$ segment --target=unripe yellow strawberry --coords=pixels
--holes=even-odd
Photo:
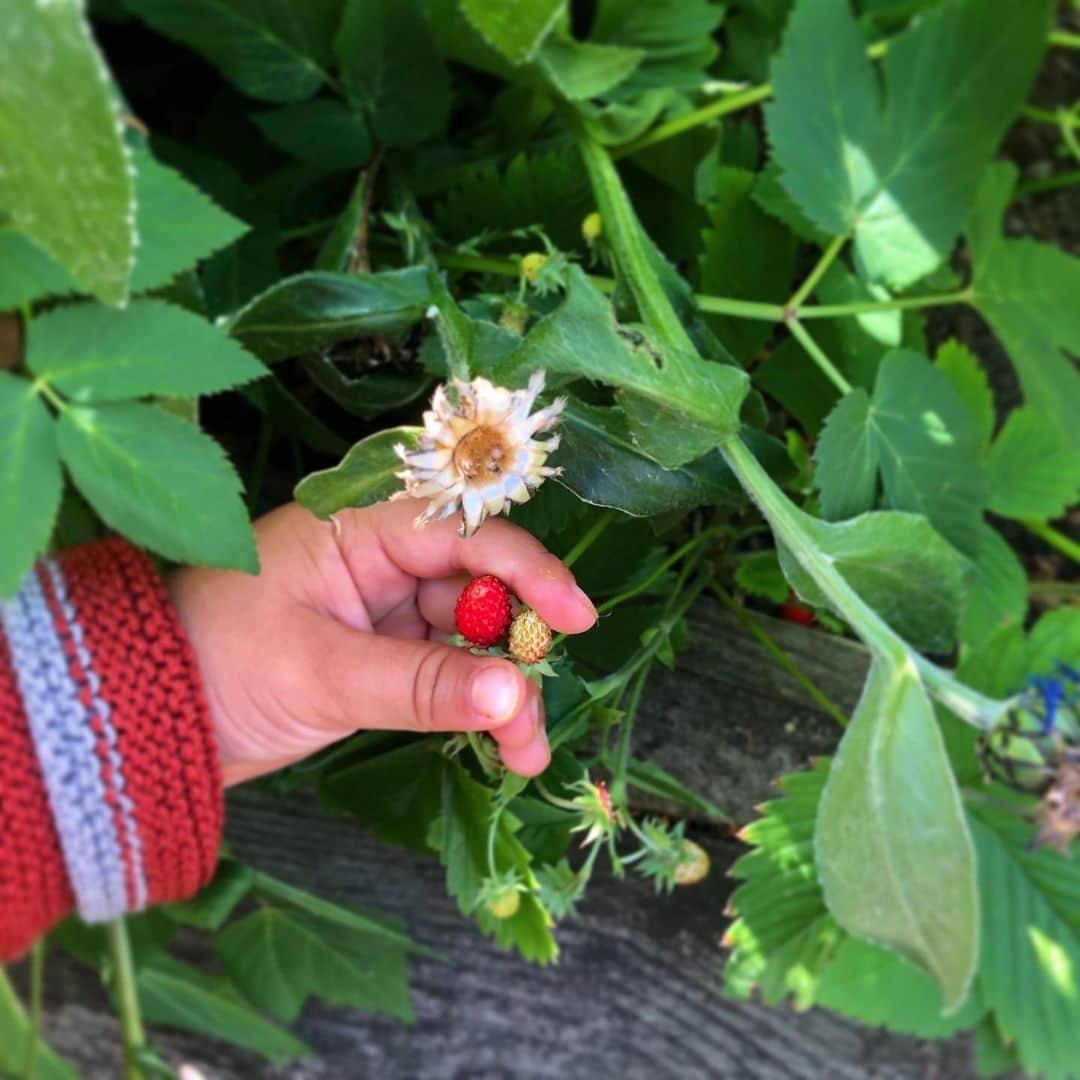
[[[533,252],[521,257],[519,265],[522,276],[531,283],[536,282],[543,267],[548,261],[548,255],[537,252]]]
[[[710,869],[710,859],[708,853],[698,844],[691,840],[684,840],[679,861],[674,872],[675,883],[679,885],[689,885],[697,883],[704,879],[708,874]]]
[[[534,664],[542,660],[551,648],[552,640],[552,632],[550,626],[535,612],[529,608],[516,615],[510,626],[508,648],[511,655],[521,663]]]
[[[489,913],[500,920],[508,919],[517,913],[520,906],[521,891],[515,887],[505,890],[494,896],[485,904]]]
[[[590,213],[583,219],[581,227],[582,235],[587,244],[592,245],[602,233],[603,226],[601,217],[599,213],[594,211]]]

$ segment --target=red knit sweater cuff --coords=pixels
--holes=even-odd
[[[86,921],[102,921],[152,904],[188,898],[210,879],[215,865],[223,821],[222,785],[209,717],[193,654],[151,560],[122,540],[110,539],[40,561],[12,601],[0,610],[0,828],[0,959],[18,952],[73,904]]]

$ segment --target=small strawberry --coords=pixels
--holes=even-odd
[[[811,626],[816,619],[813,610],[801,604],[789,601],[779,606],[777,613],[781,619],[805,626]]]
[[[677,885],[689,885],[698,883],[708,875],[710,868],[710,859],[708,853],[700,845],[693,841],[684,839],[679,860],[674,871],[674,880]]]
[[[521,892],[516,888],[502,890],[486,902],[486,908],[491,915],[500,920],[508,919],[517,913],[520,906]]]
[[[455,622],[458,630],[467,641],[476,646],[487,647],[494,645],[501,639],[510,623],[512,614],[509,590],[502,580],[493,575],[484,575],[473,579],[462,591],[455,606]]]
[[[526,664],[537,664],[547,655],[552,643],[552,632],[550,626],[534,611],[527,609],[515,616],[510,626],[508,648],[511,655],[520,662]]]

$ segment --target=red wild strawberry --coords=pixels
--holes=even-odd
[[[476,646],[487,647],[494,645],[501,639],[510,623],[512,614],[510,596],[507,586],[495,575],[484,575],[473,579],[462,591],[455,606],[455,622],[458,630],[467,641]]]
[[[527,609],[518,614],[513,620],[510,627],[508,648],[511,655],[520,662],[526,664],[535,664],[544,658],[552,645],[552,631],[546,622],[534,611]]]
[[[813,610],[801,604],[793,602],[787,602],[779,606],[777,613],[781,619],[805,626],[811,626],[815,620],[815,616]]]

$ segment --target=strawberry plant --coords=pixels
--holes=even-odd
[[[972,1030],[981,1067],[1080,1077],[1080,875],[1070,858],[1080,826],[1080,640],[1075,503],[1080,486],[1080,261],[1052,237],[1015,236],[1015,211],[1066,197],[1077,180],[1077,109],[1034,83],[1049,61],[1076,79],[1076,7],[1035,0],[283,0],[65,2],[8,5],[0,56],[0,596],[11,596],[37,555],[113,529],[166,560],[258,571],[249,518],[293,497],[333,529],[337,513],[409,492],[426,501],[425,519],[459,515],[467,537],[504,512],[576,567],[603,618],[591,635],[563,642],[532,611],[513,614],[500,581],[475,580],[459,606],[460,646],[510,652],[542,683],[554,760],[535,781],[505,771],[486,738],[361,734],[270,781],[365,822],[383,839],[439,858],[462,916],[526,960],[549,964],[597,865],[648,876],[660,891],[699,881],[710,867],[686,823],[643,816],[634,793],[658,793],[708,815],[717,808],[634,750],[634,720],[656,664],[677,666],[689,608],[707,593],[862,642],[872,663],[857,709],[838,718],[836,754],[780,779],[780,792],[740,834],[750,848],[735,864],[724,993],[820,1007],[927,1039]],[[409,1019],[407,926],[314,896],[229,858],[198,899],[103,929],[65,923],[52,943],[105,972],[122,1015],[129,1073],[168,1073],[141,1024],[181,1025],[282,1061],[310,1051],[287,1030],[309,996]],[[8,984],[0,979],[0,1073],[70,1076]],[[209,935],[217,965],[198,972],[169,951],[182,929]],[[31,1000],[39,1003],[44,949],[33,960]]]

